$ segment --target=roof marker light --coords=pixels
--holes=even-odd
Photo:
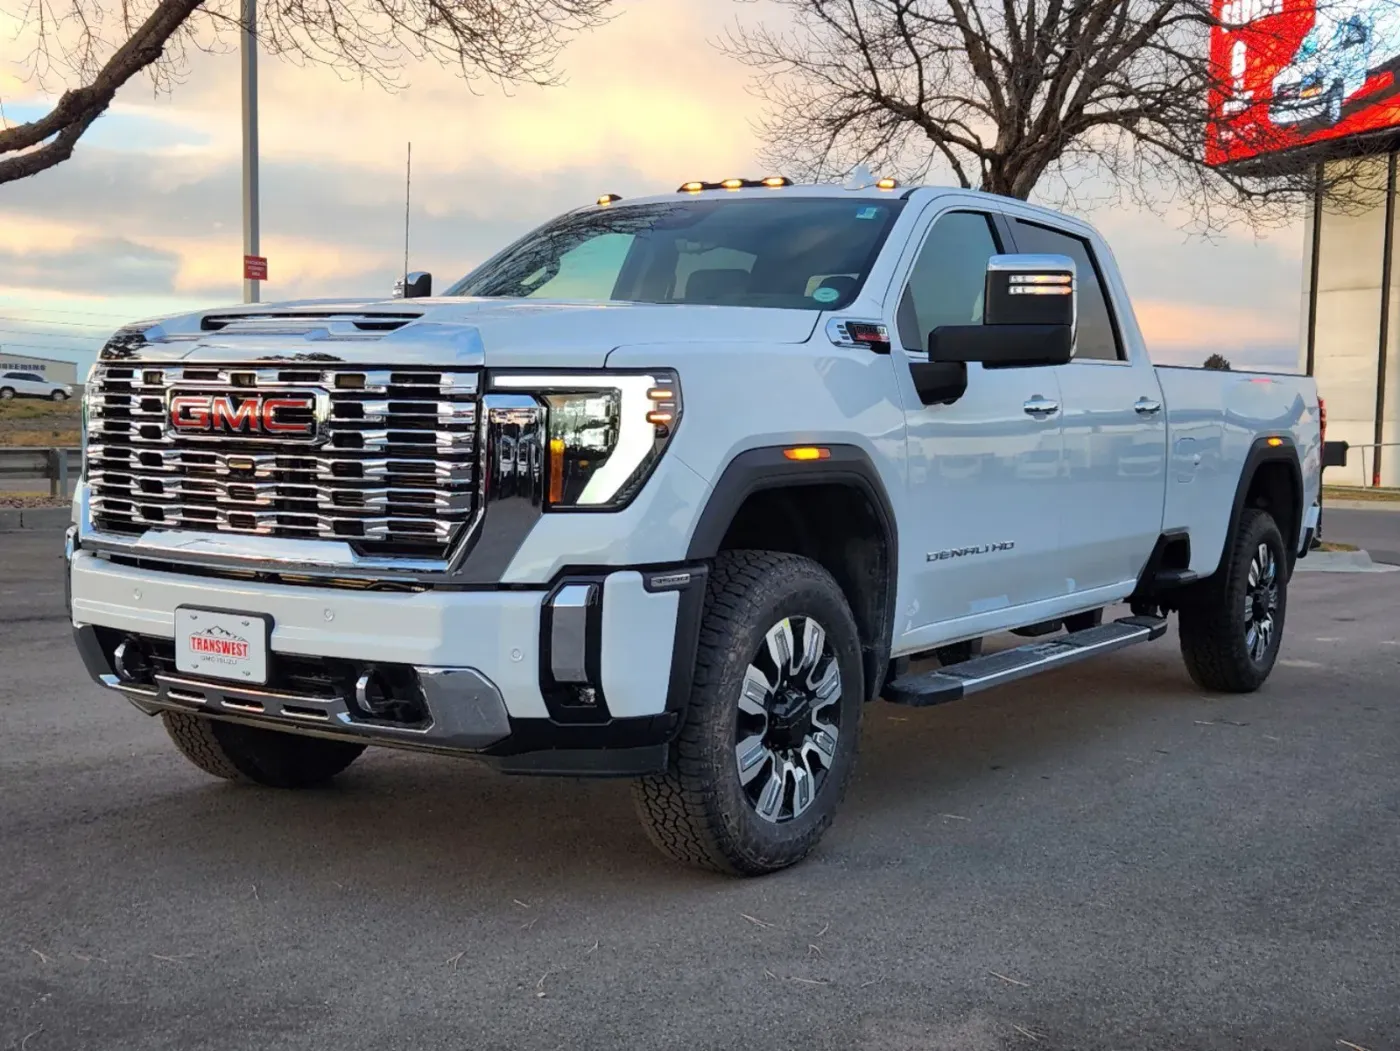
[[[596,203],[600,206],[606,206],[614,202],[622,199],[620,195],[611,193],[602,195],[598,198]]]
[[[762,179],[762,185],[771,188],[779,188],[791,185],[791,180],[783,176],[770,176]]]
[[[894,178],[886,177],[878,180],[875,185],[879,190],[892,190],[898,188],[898,182]]]
[[[704,183],[699,181],[690,181],[683,184],[680,188],[680,192],[698,193],[704,189]]]
[[[727,190],[735,190],[743,188],[745,180],[737,178],[726,178],[720,185]]]

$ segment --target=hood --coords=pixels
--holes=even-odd
[[[601,367],[612,350],[625,345],[745,342],[800,343],[810,339],[820,315],[817,311],[738,307],[452,298],[308,300],[276,304],[247,304],[147,322],[126,329],[140,346],[130,356],[185,360],[309,360],[396,364],[482,364],[492,367]]]

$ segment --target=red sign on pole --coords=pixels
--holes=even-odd
[[[267,258],[259,256],[244,255],[244,280],[267,280],[268,274]]]

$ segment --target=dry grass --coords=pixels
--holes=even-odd
[[[1339,500],[1383,503],[1400,501],[1400,488],[1374,488],[1366,487],[1325,485],[1322,490],[1323,494],[1324,508],[1328,500]]]
[[[81,423],[81,405],[77,399],[56,403],[34,399],[16,399],[0,404],[0,447],[41,448],[75,446],[80,445]]]
[[[16,492],[0,490],[0,508],[6,509],[21,508],[31,509],[33,508],[62,507],[70,506],[70,499],[58,498],[51,497],[47,491],[39,492]]]

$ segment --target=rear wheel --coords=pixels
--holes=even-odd
[[[754,551],[722,552],[710,576],[693,688],[683,727],[672,748],[668,771],[638,780],[633,797],[650,839],[675,860],[731,874],[754,875],[780,870],[802,859],[816,845],[832,821],[855,758],[864,691],[859,639],[852,615],[840,587],[819,564],[797,555]]]
[[[50,399],[55,402],[61,402],[66,401],[68,397],[67,393],[61,390],[55,390],[50,394]]]
[[[1263,509],[1249,508],[1242,513],[1236,535],[1224,554],[1220,568],[1210,579],[1194,587],[1179,609],[1179,638],[1187,669],[1194,681],[1204,689],[1240,693],[1258,690],[1270,673],[1279,653],[1287,604],[1287,562],[1283,539],[1273,518]]]
[[[178,712],[166,712],[161,716],[167,732],[183,755],[204,772],[220,778],[250,782],[276,788],[302,788],[323,784],[341,772],[364,751],[365,746],[247,726]]]

